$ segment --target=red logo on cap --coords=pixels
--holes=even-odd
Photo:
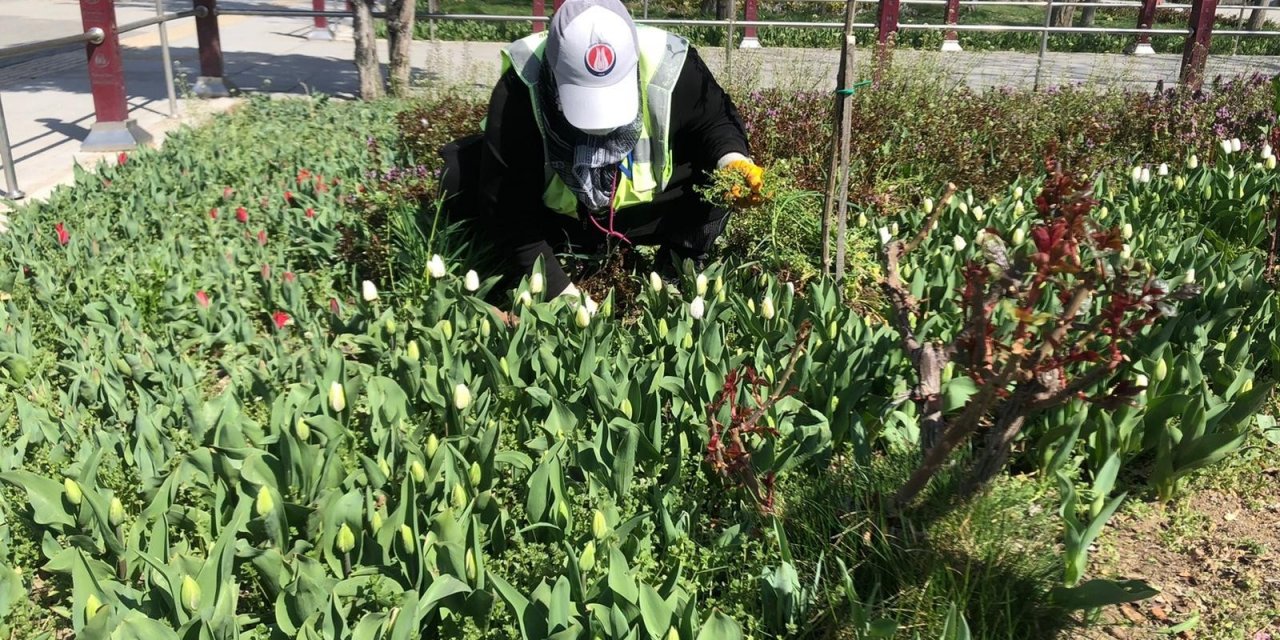
[[[614,69],[616,62],[616,53],[610,45],[603,43],[592,45],[587,51],[585,58],[585,66],[590,73],[598,77],[602,77],[608,75]]]

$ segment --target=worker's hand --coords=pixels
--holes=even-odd
[[[738,174],[742,177],[742,184],[733,184],[725,198],[736,206],[743,207],[757,206],[765,202],[764,187],[764,170],[749,159],[738,159],[729,163],[725,169]]]

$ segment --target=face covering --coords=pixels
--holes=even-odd
[[[618,164],[633,151],[640,138],[641,120],[639,112],[631,124],[608,131],[594,133],[580,130],[570,124],[564,117],[559,106],[557,89],[549,65],[542,65],[538,92],[540,124],[546,135],[548,163],[589,212],[600,212],[610,207],[616,181]]]

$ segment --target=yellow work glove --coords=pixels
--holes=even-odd
[[[725,199],[740,207],[758,206],[765,201],[764,184],[764,169],[749,160],[741,159],[730,162],[725,169],[741,175],[743,184],[735,184],[730,187]]]

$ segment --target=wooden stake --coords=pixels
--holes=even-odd
[[[821,222],[823,273],[832,276],[830,242],[831,220],[836,208],[837,189],[841,186],[837,181],[840,173],[842,142],[844,138],[845,114],[848,110],[849,91],[852,84],[852,46],[853,42],[852,29],[857,0],[847,0],[844,27],[845,39],[842,46],[833,111],[833,122],[834,128],[825,197],[823,216]]]

